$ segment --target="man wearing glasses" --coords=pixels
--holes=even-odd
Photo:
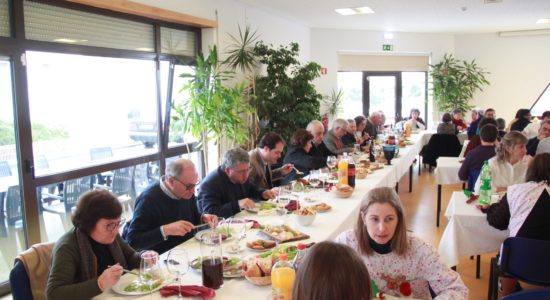
[[[227,151],[224,156],[222,165],[210,173],[201,184],[197,198],[197,205],[202,213],[214,214],[220,217],[228,218],[234,215],[244,209],[251,209],[255,207],[254,201],[271,199],[275,199],[276,193],[272,190],[268,190],[248,182],[248,178],[251,170],[249,154],[244,150],[240,148],[235,148]]]
[[[198,179],[198,174],[194,165],[190,160],[179,159],[167,165],[165,174],[160,181],[151,185],[142,192],[136,200],[133,218],[129,224],[124,228],[123,237],[135,250],[154,250],[160,253],[165,252],[194,236],[196,232],[195,225],[205,223],[212,227],[218,223],[216,215],[205,214],[201,215],[198,211],[194,194]]]

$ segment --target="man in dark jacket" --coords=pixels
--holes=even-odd
[[[190,160],[180,159],[170,163],[166,168],[166,175],[162,177],[160,181],[151,185],[140,194],[136,201],[133,218],[124,229],[123,237],[135,250],[152,250],[163,253],[193,237],[196,232],[195,225],[202,223],[207,223],[211,226],[217,225],[217,216],[207,214],[201,215],[197,208],[194,194],[196,185],[198,181],[198,175],[194,165]]]
[[[498,128],[493,124],[488,124],[481,127],[480,132],[481,144],[468,153],[459,170],[458,174],[460,179],[469,183],[468,187],[472,191],[477,178],[470,178],[472,172],[476,173],[481,170],[484,162],[495,156],[495,144],[498,134]]]
[[[527,154],[532,155],[530,156],[535,156],[539,142],[545,138],[550,137],[550,120],[546,120],[548,121],[545,121],[541,124],[538,132],[538,136],[528,140],[528,142],[526,146],[527,150]]]
[[[200,185],[197,200],[197,204],[200,212],[227,218],[232,216],[244,209],[251,209],[255,207],[255,201],[274,199],[277,193],[273,190],[266,190],[247,181],[251,170],[249,154],[244,150],[240,148],[235,148],[227,151],[224,155],[223,163],[206,177]]]

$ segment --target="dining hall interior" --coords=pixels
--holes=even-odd
[[[387,133],[405,134],[407,121],[415,108],[425,125],[420,132],[414,130],[390,164],[357,180],[355,191],[348,200],[318,189],[300,199],[318,198],[334,207],[327,215],[318,213],[313,225],[304,226],[285,220],[310,236],[306,243],[334,240],[339,234],[354,227],[362,198],[372,189],[389,186],[397,192],[403,207],[408,231],[433,246],[446,266],[455,268],[468,290],[468,299],[496,299],[495,258],[509,232],[491,227],[480,210],[466,205],[465,182],[457,176],[470,138],[465,131],[456,134],[460,152],[442,156],[435,164],[427,163],[425,150],[445,115],[458,106],[467,125],[473,121],[470,112],[490,109],[509,126],[518,119],[518,109],[528,109],[530,123],[538,125],[533,137],[545,126],[544,113],[550,110],[550,1],[544,0],[317,0],[200,0],[0,0],[0,211],[0,299],[14,299],[9,279],[16,257],[34,244],[55,242],[73,227],[71,216],[81,195],[91,190],[109,190],[122,205],[122,219],[132,221],[137,197],[165,176],[166,167],[182,158],[195,163],[200,183],[223,162],[225,152],[237,146],[252,150],[266,131],[278,132],[284,137],[285,151],[291,148],[291,134],[315,120],[328,122],[328,130],[341,119],[348,120],[381,112],[386,118],[380,129]],[[229,72],[215,75],[212,80],[227,87],[226,94],[239,95],[209,107],[214,122],[209,124],[204,114],[192,121],[188,103],[194,94],[200,54],[209,59],[214,52],[218,56],[214,66]],[[445,74],[452,66],[440,64],[447,61],[476,73],[474,88],[457,103],[437,97],[437,69]],[[242,290],[251,296],[247,299],[264,299],[272,294],[269,288],[256,286],[241,278],[230,278],[217,293],[219,299],[232,299]],[[237,50],[253,51],[261,51],[251,67],[227,63]],[[193,258],[200,255],[198,242],[181,244]],[[200,275],[190,269],[182,279],[201,286]],[[278,96],[278,86],[287,84],[292,96]],[[119,299],[115,292],[105,292],[95,299]],[[277,72],[286,73],[287,82],[276,81]],[[250,229],[247,242],[259,238]],[[242,211],[240,218],[253,218],[257,216]],[[288,63],[282,69],[273,58]],[[281,219],[269,215],[264,222]],[[245,256],[258,254],[246,249]],[[284,153],[276,165],[283,165]]]

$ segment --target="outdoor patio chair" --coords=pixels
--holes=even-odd
[[[11,168],[10,167],[7,161],[0,161],[0,177],[7,177],[12,176]]]

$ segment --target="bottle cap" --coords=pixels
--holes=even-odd
[[[305,244],[299,243],[297,246],[298,249],[300,250],[304,250],[306,248]]]

